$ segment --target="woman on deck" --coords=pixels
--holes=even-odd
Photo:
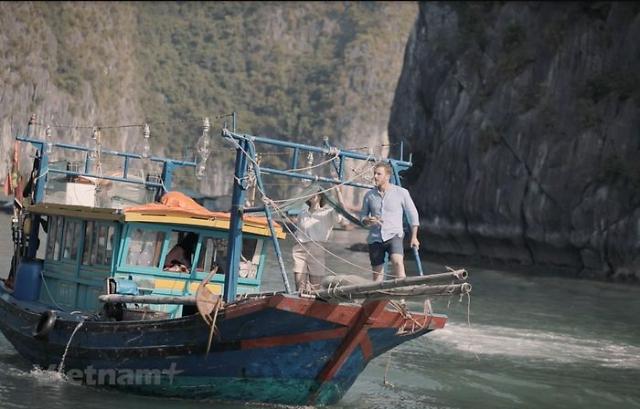
[[[311,290],[319,287],[325,272],[325,254],[324,245],[328,241],[335,224],[342,222],[342,217],[332,206],[327,205],[325,195],[319,192],[306,201],[308,208],[301,211],[297,219],[296,243],[292,249],[294,264],[294,277],[297,291]],[[340,188],[336,188],[339,205],[345,208]]]

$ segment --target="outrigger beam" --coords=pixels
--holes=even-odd
[[[357,293],[393,289],[419,285],[430,284],[437,282],[450,281],[454,282],[467,280],[468,274],[466,270],[456,270],[444,273],[434,274],[427,276],[422,276],[399,278],[376,282],[370,282],[344,285],[340,283],[340,276],[332,277],[327,277],[328,283],[327,288],[318,291],[316,295],[318,298],[347,297],[352,293]]]
[[[105,303],[126,303],[149,304],[196,305],[196,296],[161,296],[137,295],[107,294],[109,295],[102,295],[98,296],[99,301]]]
[[[247,140],[256,147],[256,154],[258,146],[271,146],[290,149],[291,158],[289,164],[294,169],[280,169],[264,166],[260,166],[262,174],[270,174],[291,177],[306,180],[337,184],[369,189],[374,187],[372,185],[354,182],[345,177],[344,166],[344,160],[349,159],[367,162],[376,162],[380,161],[389,163],[394,170],[394,174],[393,183],[400,185],[399,177],[396,174],[411,167],[412,163],[407,161],[396,159],[379,157],[372,155],[366,155],[359,152],[344,150],[332,146],[325,140],[324,147],[320,147],[298,143],[276,140],[269,138],[244,134],[240,134],[224,128],[222,137],[231,138],[239,142],[243,140]],[[335,156],[334,165],[337,174],[337,178],[332,178],[310,175],[301,170],[296,169],[298,162],[299,155],[307,152],[325,155],[329,157]]]

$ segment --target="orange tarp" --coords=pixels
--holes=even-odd
[[[168,213],[182,215],[186,217],[193,216],[207,218],[207,219],[230,220],[230,213],[226,212],[218,212],[210,211],[196,202],[191,198],[180,192],[172,191],[165,194],[161,199],[160,203],[149,203],[144,205],[132,207],[128,207],[124,209],[125,214],[130,212],[150,214],[151,215],[159,215]],[[243,220],[249,222],[265,226],[268,226],[267,218],[263,217],[248,216],[244,215]],[[278,224],[274,222],[274,227],[281,228]]]

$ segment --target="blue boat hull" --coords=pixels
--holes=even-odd
[[[372,320],[359,305],[334,305],[319,301],[283,295],[273,295],[228,306],[218,317],[216,332],[208,354],[207,350],[210,328],[198,314],[176,319],[149,321],[102,321],[61,313],[50,332],[41,340],[32,335],[45,308],[36,304],[17,301],[9,294],[0,292],[0,329],[21,355],[33,364],[46,369],[58,369],[68,346],[62,369],[68,377],[88,385],[112,386],[140,393],[190,398],[211,398],[223,400],[252,401],[301,405],[308,404],[326,405],[337,402],[351,386],[370,360],[401,343],[443,326],[446,320],[444,316],[423,317],[425,326],[406,332],[407,320],[402,314],[385,309],[383,304],[376,305],[377,319]],[[422,318],[413,316],[414,324]]]

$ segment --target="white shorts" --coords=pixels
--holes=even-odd
[[[294,261],[294,267],[293,271],[297,273],[309,274],[311,276],[325,276],[325,252],[323,249],[312,243],[304,243],[304,249],[298,242],[293,248],[292,252]],[[313,256],[312,258],[309,253]]]

